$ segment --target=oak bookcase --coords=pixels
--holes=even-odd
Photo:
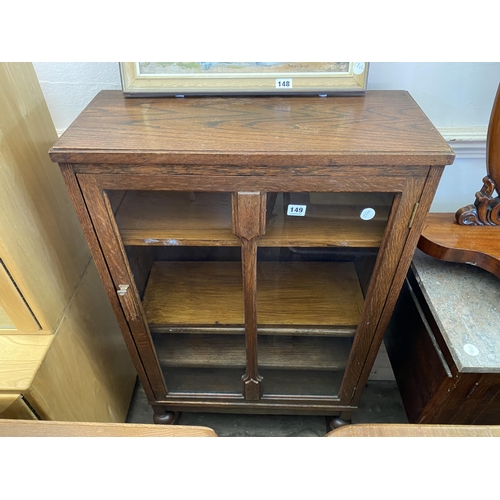
[[[319,414],[332,418],[332,426],[343,425],[357,406],[404,279],[444,166],[453,163],[454,153],[406,91],[369,91],[357,97],[247,97],[127,98],[119,91],[102,91],[95,98],[50,150],[52,160],[58,162],[140,379],[153,409],[155,423],[174,423],[178,411],[193,411]]]

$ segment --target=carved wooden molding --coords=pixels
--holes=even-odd
[[[456,220],[458,224],[463,225],[482,226],[486,225],[493,226],[500,225],[500,220],[499,216],[500,208],[500,197],[492,197],[496,188],[496,184],[494,180],[488,176],[483,178],[483,188],[475,194],[476,199],[474,203],[461,208],[456,213]]]
[[[483,186],[481,190],[475,194],[476,199],[473,205],[468,205],[460,209],[456,213],[456,220],[460,225],[479,226],[495,226],[500,225],[499,213],[500,211],[500,197],[494,197],[494,193],[500,179],[500,86],[499,84],[494,102],[488,127],[486,155],[487,176],[483,178]]]

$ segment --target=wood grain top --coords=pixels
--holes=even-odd
[[[368,91],[364,96],[308,97],[216,97],[162,98],[125,98],[121,91],[101,91],[54,145],[50,152],[52,161],[76,163],[118,163],[127,160],[130,164],[173,163],[181,164],[298,165],[308,161],[312,165],[359,164],[428,165],[452,164],[454,153],[416,103],[406,91]]]
[[[0,436],[21,437],[142,437],[217,437],[216,432],[207,427],[196,426],[119,423],[72,422],[42,421],[10,420],[0,420]]]
[[[500,426],[449,425],[411,424],[355,424],[341,427],[327,433],[326,437],[500,437]]]
[[[460,225],[456,222],[454,213],[429,213],[426,218],[422,233],[418,243],[418,248],[428,255],[445,261],[468,264],[480,267],[500,278],[500,226],[476,226]]]

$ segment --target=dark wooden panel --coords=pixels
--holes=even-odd
[[[258,366],[264,368],[274,368],[308,370],[344,370],[352,341],[346,338],[283,337],[266,337],[259,337],[258,348]],[[246,366],[245,342],[242,336],[158,334],[155,339],[155,344],[161,365],[169,367],[175,366],[199,368],[219,367],[224,368],[242,368]]]
[[[299,398],[307,395],[332,397],[337,394],[343,373],[339,371],[334,372],[302,370],[298,371],[273,369],[274,370],[262,369],[259,372],[263,379],[263,392],[265,396],[275,397],[279,395],[286,396],[295,396]],[[224,393],[236,395],[241,394],[241,378],[244,373],[244,369],[212,368],[195,368],[167,367],[162,371],[168,384],[170,397],[175,397],[175,393]]]
[[[430,400],[438,390],[440,385],[448,378],[448,373],[423,323],[414,301],[408,284],[404,285],[395,308],[393,316],[385,335],[385,343],[392,367],[408,417],[410,422],[417,423]]]

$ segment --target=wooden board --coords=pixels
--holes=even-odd
[[[26,396],[42,418],[52,420],[114,422],[125,421],[136,377],[133,367],[119,328],[100,282],[95,265],[91,262],[79,287],[56,333],[50,350],[46,355],[36,375],[26,392]]]
[[[257,304],[259,325],[310,325],[321,325],[355,327],[358,323],[363,306],[363,298],[353,263],[295,262],[259,262],[257,273]],[[182,325],[201,326],[244,325],[244,313],[240,262],[156,262],[153,267],[143,302],[148,322],[153,327],[163,325],[177,326]]]
[[[386,226],[386,220],[380,220],[364,221],[359,218],[359,211],[353,210],[349,215],[341,218],[286,217],[282,215],[271,219],[267,227],[266,232],[259,241],[259,247],[282,247],[286,246],[301,247],[365,247],[376,248],[380,247]]]
[[[453,162],[454,153],[406,91],[367,91],[365,95],[357,97],[276,97],[246,98],[240,97],[172,99],[143,98],[135,99],[125,98],[121,91],[101,91],[52,148],[51,156],[54,161],[77,163],[121,163],[126,153],[135,154],[134,158],[128,157],[126,162],[149,165],[156,163],[176,164],[231,165],[236,172],[240,167],[269,165],[276,160],[283,165],[383,165],[441,165]]]
[[[145,245],[168,246],[186,245],[197,246],[219,245],[230,246],[240,246],[240,239],[231,232],[231,194],[223,192],[217,193],[207,193],[128,191],[117,214],[116,219],[124,245]]]
[[[322,371],[280,369],[274,368],[270,369],[260,368],[258,372],[263,379],[263,391],[266,396],[279,395],[294,396],[307,395],[333,397],[338,394],[344,371]],[[242,390],[242,383],[241,379],[245,372],[245,368],[199,368],[167,367],[163,366],[163,371],[170,395],[185,393],[200,394],[214,393],[240,395]]]
[[[46,354],[53,339],[53,335],[41,334],[24,335],[14,334],[12,335],[0,335],[0,391],[23,391],[28,389],[40,366]]]
[[[290,370],[328,370],[337,371],[345,368],[350,350],[351,342],[349,338],[336,338],[264,336],[258,339],[258,366],[262,368],[278,368]],[[156,336],[155,343],[160,362],[163,366],[170,367],[174,366],[200,368],[214,367],[235,368],[244,368],[246,363],[245,340],[243,336],[197,335],[186,335],[164,334]]]
[[[116,219],[124,245],[179,246],[240,246],[240,240],[231,232],[231,193],[149,191],[128,191],[121,204]],[[313,203],[309,203],[309,195],[305,193],[309,207],[305,217],[291,217],[284,215],[283,195],[278,195],[276,205],[269,208],[266,232],[259,240],[259,246],[273,247],[290,246],[326,246],[379,247],[383,237],[390,206],[389,197],[375,194],[337,193],[333,198],[324,192],[310,195]],[[360,218],[361,209],[371,206],[377,210],[375,218],[367,221]],[[377,207],[374,203],[389,203]],[[336,200],[339,204],[331,204]]]
[[[325,437],[500,437],[500,426],[449,425],[428,425],[406,424],[356,424],[344,426],[329,432]]]
[[[500,278],[500,226],[472,226],[460,225],[456,222],[454,213],[429,213],[426,218],[422,233],[417,247],[428,255],[445,261],[468,264],[480,267]]]
[[[69,422],[56,422],[42,421],[32,422],[20,420],[0,420],[0,436],[21,437],[217,437],[216,432],[207,427],[197,426],[140,424],[118,423]]]
[[[48,150],[58,138],[34,69],[31,63],[0,63],[0,70],[0,159],[0,257],[44,331],[54,331],[90,259],[90,254],[63,181],[58,166],[50,161]]]

